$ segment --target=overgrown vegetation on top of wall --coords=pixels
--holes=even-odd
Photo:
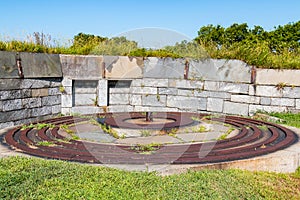
[[[273,31],[265,31],[261,26],[255,26],[251,30],[246,23],[240,24],[234,24],[227,28],[222,27],[218,25],[217,26],[209,25],[199,29],[198,36],[195,40],[199,42],[205,49],[211,57],[216,58],[237,59],[242,60],[252,65],[265,68],[281,68],[300,69],[300,21],[276,27]]]
[[[260,26],[255,26],[251,30],[246,23],[240,24],[233,24],[226,28],[219,25],[209,25],[201,27],[196,38],[192,42],[183,41],[172,46],[167,46],[161,49],[149,49],[139,48],[137,42],[128,40],[124,37],[107,38],[88,34],[80,33],[74,37],[71,46],[67,46],[56,44],[51,44],[51,37],[42,33],[35,32],[32,36],[30,41],[0,41],[0,50],[9,51],[20,51],[42,53],[80,54],[111,55],[135,56],[150,57],[171,57],[176,58],[183,57],[187,57],[200,59],[205,58],[212,58],[235,59],[242,60],[251,65],[263,68],[288,69],[300,69],[300,21],[276,27],[271,31],[266,31]]]

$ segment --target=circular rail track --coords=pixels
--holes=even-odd
[[[39,123],[50,123],[56,126],[53,128],[43,128],[39,130],[30,128],[22,130],[20,126],[9,130],[5,135],[3,142],[7,143],[12,148],[31,155],[47,158],[91,163],[114,164],[190,164],[213,163],[243,159],[249,158],[266,154],[283,149],[298,141],[297,135],[289,129],[279,125],[267,122],[246,118],[231,116],[227,116],[223,118],[206,118],[213,121],[220,121],[233,126],[239,130],[239,133],[233,137],[223,140],[209,142],[182,144],[169,144],[157,146],[156,150],[146,154],[141,152],[129,145],[124,145],[109,143],[100,143],[78,140],[69,140],[59,133],[60,125],[64,124],[68,125],[89,120],[85,118],[69,116],[55,118],[38,122]],[[188,116],[197,116],[202,117],[205,115],[187,113]],[[54,145],[41,145],[41,141],[46,141]]]

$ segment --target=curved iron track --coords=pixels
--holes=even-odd
[[[213,118],[210,120],[217,121],[222,121],[235,127],[240,130],[236,136],[223,140],[212,142],[200,143],[165,145],[157,147],[158,150],[154,151],[150,154],[142,154],[132,148],[132,146],[84,141],[76,140],[68,140],[63,136],[59,134],[59,127],[63,124],[73,124],[77,122],[89,120],[77,117],[67,116],[41,121],[38,123],[52,123],[56,127],[52,129],[44,128],[40,130],[32,129],[28,128],[22,131],[20,126],[7,131],[4,138],[5,142],[13,148],[28,154],[45,158],[94,163],[113,164],[143,164],[147,163],[156,164],[180,164],[213,163],[249,158],[274,152],[285,148],[298,141],[297,135],[289,129],[279,125],[252,119],[231,116],[227,116],[223,119]],[[39,145],[39,141],[48,141],[54,144],[54,146],[47,146]],[[204,117],[200,114],[192,114],[194,116]],[[188,113],[189,117],[192,113]]]

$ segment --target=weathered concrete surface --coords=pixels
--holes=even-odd
[[[271,98],[269,97],[261,97],[260,100],[260,104],[263,105],[271,105]]]
[[[111,105],[113,106],[109,106],[107,110],[109,112],[132,112],[134,109],[134,107],[129,105]]]
[[[296,99],[296,109],[300,109],[300,99]]]
[[[108,81],[104,79],[98,81],[98,106],[107,106],[108,102],[108,92],[107,94],[108,88]]]
[[[167,79],[157,79],[147,78],[143,78],[145,79],[140,79],[141,81],[140,80],[140,85],[137,86],[150,87],[168,87],[169,83],[169,80]]]
[[[294,107],[295,105],[295,99],[281,98],[271,98],[271,105],[276,106],[285,106]]]
[[[243,83],[250,83],[251,81],[251,67],[249,66],[245,63],[241,61],[237,60],[214,59],[204,59],[206,60],[201,60],[197,61],[193,60],[190,61],[189,70],[189,79],[211,80],[214,81],[223,81]]]
[[[73,97],[74,105],[75,106],[85,106],[89,105],[92,106],[96,104],[96,94],[78,94]]]
[[[182,79],[184,76],[185,60],[183,59],[162,58],[150,57],[148,57],[144,62],[145,67],[144,72],[144,78],[168,78],[172,79],[175,78]]]
[[[270,113],[271,112],[286,112],[287,110],[287,108],[286,107],[276,106],[259,105],[254,105],[250,104],[249,107],[249,114],[250,116],[254,114],[258,111],[262,111]]]
[[[158,91],[159,94],[166,95],[177,95],[178,93],[178,89],[176,88],[159,88]]]
[[[223,110],[224,101],[223,99],[215,98],[207,98],[207,111],[217,112],[221,113]]]
[[[125,93],[121,94],[110,94],[109,99],[109,104],[112,105],[128,105],[130,103],[129,100],[129,94],[124,94]]]
[[[188,89],[199,89],[199,90],[203,89],[204,85],[204,82],[203,81],[187,80],[169,80],[169,85],[167,86],[172,87],[174,87]]]
[[[149,87],[131,87],[130,89],[130,93],[135,94],[143,94],[148,95],[153,94],[157,94],[157,88]]]
[[[142,98],[142,105],[144,106],[165,107],[166,105],[166,95],[143,95]]]
[[[81,106],[90,105],[92,106],[97,104],[97,91],[98,81],[96,80],[76,80],[74,81],[73,90],[73,104],[76,106]]]
[[[170,107],[182,109],[188,109],[193,111],[197,111],[198,109],[203,110],[205,110],[202,108],[206,107],[206,100],[200,98],[200,99],[193,97],[175,96],[167,96],[167,107]]]
[[[60,55],[60,60],[62,65],[62,69],[64,77],[69,77],[72,79],[86,79],[88,80],[95,79],[93,80],[102,79],[102,68],[103,56],[97,56],[87,55],[83,56],[77,55]]]
[[[272,97],[281,97],[283,96],[283,92],[284,91],[280,90],[274,86],[266,86],[258,85],[256,88],[256,94],[257,96]]]
[[[23,52],[21,52],[20,55],[24,76],[26,78],[32,78],[53,77],[62,77],[62,68],[60,60],[60,56],[57,54],[32,53]]]
[[[151,136],[147,137],[133,138],[127,138],[119,140],[116,142],[118,143],[132,145],[140,144],[144,145],[154,143],[161,143],[159,144],[166,143],[178,143],[181,141],[177,139],[168,135],[162,135],[160,136]]]
[[[0,78],[19,78],[17,65],[16,64],[17,53],[16,52],[12,52],[0,51]]]
[[[213,91],[217,91],[233,93],[244,94],[248,94],[249,92],[249,88],[248,84],[243,83],[239,83],[223,82],[209,81],[205,81],[204,86],[204,90]]]
[[[130,101],[130,105],[139,106],[143,105],[142,104],[142,95],[130,95],[129,99]]]
[[[123,79],[138,78],[142,78],[143,76],[143,58],[139,57],[116,56],[105,56],[104,55],[103,60],[105,67],[105,77],[111,79]]]
[[[255,104],[259,104],[260,102],[260,97],[245,95],[239,95],[233,94],[232,96],[231,94],[231,99],[229,99],[233,102],[244,103]]]
[[[30,157],[30,156],[17,151],[13,150],[8,146],[4,144],[1,144],[0,142],[0,158],[3,158],[11,156],[21,156]],[[7,131],[12,128],[13,124],[14,123],[8,123],[6,127],[10,127],[8,128],[1,129],[1,125],[0,128],[0,138],[2,138]],[[10,125],[12,126],[9,126]]]
[[[296,99],[300,98],[300,87],[295,87],[291,86],[293,87],[285,87],[282,89],[283,97],[292,98],[296,98]]]
[[[256,82],[257,84],[266,85],[276,85],[281,83],[285,83],[288,85],[300,86],[300,78],[299,80],[300,74],[300,70],[285,70],[267,69],[257,69]]]
[[[65,110],[65,112],[75,113],[86,114],[94,114],[103,112],[103,109],[101,107],[91,106],[76,106],[78,107],[73,107],[68,110]]]
[[[225,101],[224,104],[224,108],[223,112],[227,114],[234,114],[239,115],[248,116],[249,112],[249,105],[247,104],[241,103],[237,103]]]

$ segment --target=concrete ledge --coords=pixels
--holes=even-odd
[[[185,63],[184,59],[161,58],[152,57],[148,57],[144,62],[145,67],[144,72],[144,78],[162,78],[179,79],[183,79],[184,75],[184,71]]]
[[[60,59],[62,66],[63,76],[66,77],[72,77],[69,79],[75,79],[98,80],[102,78],[102,68],[101,64],[103,60],[103,56],[97,56],[87,55],[83,56],[77,55],[60,55]]]
[[[103,112],[103,109],[101,107],[89,106],[76,106],[78,107],[73,107],[70,109],[72,114],[76,113],[81,114],[95,114]]]
[[[300,70],[284,70],[266,69],[257,69],[256,82],[258,84],[272,85],[276,85],[280,83],[285,83],[288,85],[300,86],[300,78],[299,80],[300,74]]]
[[[17,64],[16,62],[17,54],[18,53],[14,52],[0,51],[0,78],[19,78]]]
[[[123,79],[138,78],[142,78],[143,76],[143,58],[139,57],[116,56],[115,56],[104,56],[105,73],[105,77],[111,79]]]
[[[60,56],[57,54],[36,53],[34,53],[20,52],[20,56],[22,65],[25,79],[26,78],[32,78],[53,77],[62,77],[62,68],[60,60]]]
[[[245,62],[237,60],[214,59],[207,59],[198,61],[193,60],[190,62],[189,71],[189,79],[200,79],[214,81],[223,81],[243,83],[250,83],[251,81],[251,67],[246,64]]]

